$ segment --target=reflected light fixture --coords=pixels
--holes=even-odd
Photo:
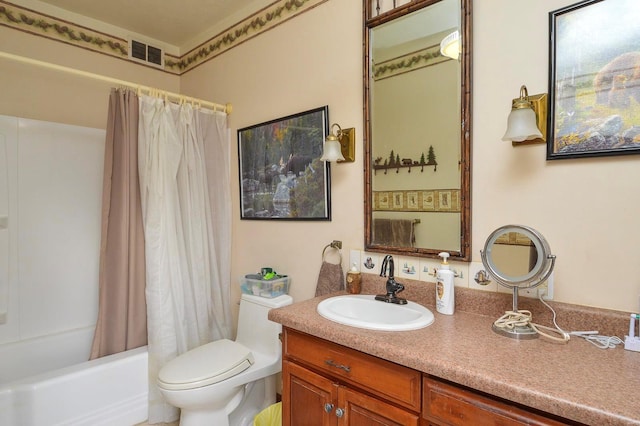
[[[355,128],[342,129],[338,124],[334,123],[331,127],[330,132],[326,137],[323,150],[323,154],[320,160],[327,162],[355,162]]]
[[[459,60],[461,48],[460,41],[460,34],[458,29],[445,37],[440,44],[440,51],[441,55],[451,58],[455,60]]]
[[[547,94],[541,94],[529,96],[526,86],[522,85],[520,91],[520,97],[512,100],[512,108],[508,118],[507,129],[502,139],[504,141],[512,141],[513,146],[527,144],[542,143],[546,143],[547,111]]]

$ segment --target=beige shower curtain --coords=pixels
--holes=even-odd
[[[112,89],[110,95],[105,150],[102,210],[102,227],[99,286],[99,313],[91,353],[91,359],[147,345],[147,317],[145,297],[145,254],[138,171],[138,96],[129,90]]]

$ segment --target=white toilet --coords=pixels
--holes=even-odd
[[[276,389],[276,374],[281,371],[281,343],[278,337],[282,326],[267,319],[268,310],[292,304],[292,297],[285,295],[270,299],[251,295],[243,294],[240,304],[237,339],[233,341],[226,339],[215,341],[188,351],[167,363],[159,372],[158,385],[166,402],[181,409],[180,426],[201,426],[205,425],[226,426],[246,426],[252,424],[254,416],[269,405],[275,403]]]

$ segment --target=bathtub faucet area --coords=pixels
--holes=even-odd
[[[404,285],[395,281],[394,274],[394,261],[392,255],[386,255],[382,263],[380,276],[387,276],[388,272],[388,278],[386,282],[386,294],[382,295],[376,295],[375,300],[402,305],[407,304],[407,299],[397,297],[397,293],[398,293],[404,290]]]

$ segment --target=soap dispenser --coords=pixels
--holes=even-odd
[[[446,252],[442,252],[438,255],[443,259],[441,265],[436,274],[436,308],[438,312],[442,314],[451,315],[454,313],[455,305],[454,280],[454,272],[450,270],[447,260],[450,255]]]
[[[357,267],[357,263],[353,263],[351,269],[347,272],[346,287],[348,293],[355,294],[359,294],[361,291],[361,274]]]

